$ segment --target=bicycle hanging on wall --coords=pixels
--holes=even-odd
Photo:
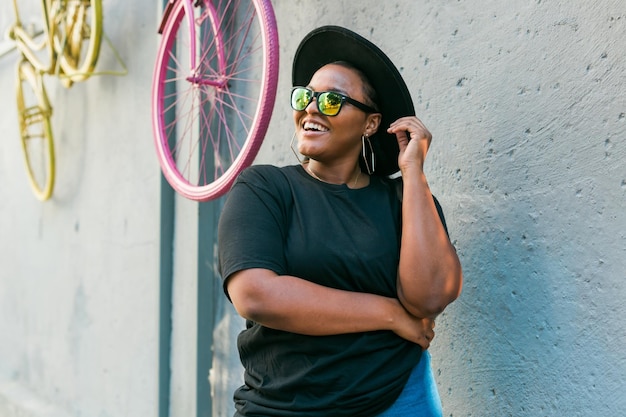
[[[217,198],[227,192],[241,170],[252,163],[264,138],[274,105],[278,75],[278,39],[275,16],[270,0],[170,0],[166,5],[159,31],[162,35],[154,70],[152,92],[152,111],[154,142],[162,172],[169,183],[179,194],[196,201],[205,201]]]
[[[28,176],[35,196],[42,201],[47,200],[53,192],[55,177],[55,157],[53,136],[50,119],[52,114],[52,107],[48,98],[43,80],[45,74],[58,76],[65,87],[69,87],[75,82],[83,81],[93,75],[100,50],[102,35],[102,9],[101,0],[42,0],[43,28],[34,32],[24,27],[20,18],[17,0],[13,0],[15,23],[8,29],[8,36],[14,43],[21,54],[17,67],[17,102],[19,129]]]

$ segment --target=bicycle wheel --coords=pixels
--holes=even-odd
[[[43,83],[42,77],[28,61],[23,61],[18,64],[17,71],[17,105],[19,126],[22,146],[28,177],[33,191],[38,200],[45,201],[50,197],[53,191],[55,176],[55,160],[53,138],[51,127],[50,118],[52,112]]]
[[[58,55],[61,72],[73,82],[83,81],[92,75],[97,62],[100,50],[102,37],[102,5],[101,0],[51,0],[50,13],[53,22],[51,29],[54,34],[54,48]]]
[[[205,201],[219,197],[228,191],[239,173],[253,161],[265,136],[275,101],[278,72],[278,40],[275,17],[269,0],[195,1],[193,6],[188,0],[168,4],[162,25],[162,39],[157,55],[152,88],[152,112],[155,147],[163,174],[170,184],[180,194],[195,201]]]

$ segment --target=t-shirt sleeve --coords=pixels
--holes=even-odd
[[[440,219],[445,231],[449,239],[449,234],[444,214],[443,209],[435,196],[433,196],[434,203],[435,205]]]
[[[234,273],[241,270],[253,268],[263,268],[271,270],[280,275],[286,272],[283,246],[285,239],[285,203],[276,180],[277,174],[268,168],[253,167],[242,172],[236,183],[230,191],[222,211],[218,226],[218,258],[219,272],[222,277],[225,291],[228,278]]]

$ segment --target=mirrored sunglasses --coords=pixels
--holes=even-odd
[[[354,106],[367,113],[378,113],[377,110],[360,102],[340,93],[331,91],[317,92],[305,87],[297,87],[292,88],[291,97],[291,105],[294,110],[299,111],[304,111],[315,97],[318,111],[324,115],[329,116],[336,116],[340,111],[344,103],[346,102]]]

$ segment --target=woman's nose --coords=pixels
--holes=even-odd
[[[304,110],[305,111],[308,113],[315,112],[319,112],[317,105],[316,97],[312,97],[310,101],[307,105]],[[316,101],[315,106],[314,104],[311,108],[311,104],[315,101]],[[310,110],[311,109],[313,110]]]

